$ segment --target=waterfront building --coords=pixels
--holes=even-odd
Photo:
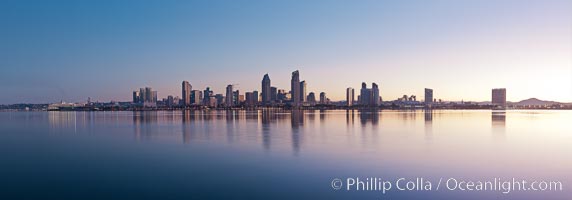
[[[277,98],[278,92],[276,91],[278,91],[276,87],[271,87],[270,91],[271,95],[270,93],[271,100],[269,101],[274,102],[278,99]]]
[[[310,92],[307,96],[307,100],[310,105],[315,105],[316,103],[316,99],[315,94],[314,92]]]
[[[190,100],[192,105],[201,105],[201,104],[203,100],[203,96],[202,91],[198,90],[192,90],[191,93],[191,100]]]
[[[306,81],[301,81],[300,84],[300,103],[302,103],[306,102],[307,96],[306,98],[307,93],[306,88]]]
[[[349,86],[346,90],[346,105],[348,106],[352,106],[354,102],[354,89],[350,87]]]
[[[133,91],[132,102],[135,103],[139,103],[140,101],[140,92],[138,91]]]
[[[367,88],[367,86],[365,82],[363,82],[362,85],[360,92],[359,99],[360,104],[366,106],[378,106],[381,104],[381,100],[379,88],[377,84],[376,83],[372,83],[372,88]]]
[[[261,90],[262,94],[262,100],[263,104],[270,104],[272,101],[272,92],[271,81],[268,74],[265,74],[262,81],[262,86]]]
[[[326,94],[325,92],[321,92],[320,95],[320,104],[327,104],[327,99]]]
[[[299,71],[297,70],[293,72],[292,71],[291,84],[291,95],[292,105],[295,106],[299,106],[300,104],[300,97],[301,93],[300,88],[300,82]]]
[[[504,88],[494,88],[496,89],[492,89],[492,99],[491,101],[494,106],[502,108],[506,108],[506,89]]]
[[[424,93],[425,97],[424,101],[426,106],[430,107],[433,103],[433,98],[434,100],[433,94],[433,90],[428,88],[425,88]]]
[[[183,81],[182,84],[182,104],[184,107],[187,106],[191,105],[191,92],[192,88],[191,84],[187,81]]]
[[[380,104],[380,94],[378,85],[376,83],[372,83],[371,96],[372,94],[370,105],[373,106],[379,106]]]
[[[231,107],[234,106],[234,102],[235,102],[233,97],[234,97],[233,85],[229,85],[231,84],[227,85],[226,90],[225,103],[227,107]]]
[[[213,93],[215,93],[209,88],[211,87],[206,87],[206,88],[203,92],[203,103],[201,104],[208,106],[210,106],[212,104],[211,101],[212,98],[210,97],[214,97]]]

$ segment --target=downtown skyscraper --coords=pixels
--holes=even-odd
[[[360,92],[360,96],[359,100],[361,105],[368,106],[379,106],[381,102],[380,94],[378,85],[376,83],[372,83],[372,88],[367,88],[367,86],[365,82],[363,82],[362,85]]]
[[[433,90],[428,88],[425,88],[424,93],[425,98],[424,102],[426,106],[430,107],[432,104],[434,99],[433,94]]]
[[[233,89],[233,85],[229,84],[228,86],[227,84],[226,90],[225,103],[227,107],[231,107],[235,105],[235,101],[234,98],[235,94]]]
[[[191,105],[191,94],[192,88],[191,84],[187,81],[183,81],[182,84],[182,104],[183,106],[187,106]]]
[[[265,74],[262,81],[262,89],[261,87],[262,95],[262,100],[263,104],[267,105],[271,103],[273,99],[272,96],[271,81],[268,74]]]
[[[346,90],[346,105],[348,106],[352,106],[354,104],[354,100],[355,92],[354,88],[348,87]]]
[[[291,95],[292,105],[295,106],[300,106],[301,102],[300,104],[301,97],[300,84],[299,71],[297,70],[293,72],[292,71],[291,86]]]
[[[376,83],[372,83],[372,90],[371,88],[372,94],[372,103],[371,101],[372,106],[379,106],[380,104],[381,99],[380,98],[379,88],[377,84]]]
[[[306,81],[301,81],[300,84],[300,103],[305,103],[307,99],[307,95],[306,97],[307,92],[306,85]]]

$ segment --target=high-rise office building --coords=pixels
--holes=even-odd
[[[378,85],[376,83],[372,83],[371,94],[372,95],[371,104],[373,106],[379,106],[380,104],[380,94]]]
[[[287,94],[285,90],[284,89],[280,89],[278,90],[277,91],[277,100],[279,101],[283,101],[287,100]]]
[[[433,103],[433,98],[434,100],[433,94],[433,90],[429,88],[425,88],[424,92],[425,97],[423,98],[425,98],[424,102],[426,106],[431,106]]]
[[[175,99],[172,95],[170,95],[167,97],[166,104],[168,107],[171,107],[175,105],[174,103]]]
[[[262,94],[262,100],[263,104],[270,104],[272,101],[272,92],[271,81],[268,74],[265,74],[262,81],[262,86],[261,90]]]
[[[140,88],[139,91],[139,96],[138,101],[139,99],[138,103],[144,103],[145,101],[145,99],[147,95],[144,93],[146,92],[145,88]]]
[[[367,88],[367,86],[365,82],[363,82],[361,87],[360,94],[358,98],[361,105],[370,106],[379,106],[381,103],[381,99],[378,85],[376,83],[372,83],[372,88]]]
[[[371,89],[369,89],[367,88],[367,84],[364,82],[362,82],[360,93],[360,104],[363,105],[369,105],[371,100]]]
[[[316,99],[315,94],[314,92],[310,92],[307,97],[307,100],[310,105],[315,105],[316,103]]]
[[[270,92],[271,96],[270,94],[271,98],[271,102],[275,102],[277,99],[278,91],[277,93],[277,88],[275,87],[271,87]]]
[[[245,92],[245,104],[248,106],[254,105],[253,94],[252,92]]]
[[[320,104],[327,104],[327,99],[326,94],[325,92],[321,92],[320,95]]]
[[[239,105],[244,103],[245,101],[245,95],[239,94],[238,95],[238,101],[234,103],[238,105]]]
[[[146,87],[145,90],[145,94],[146,96],[144,100],[146,102],[152,102],[153,100],[154,94],[152,90],[152,88],[148,87]]]
[[[203,92],[203,105],[210,106],[212,105],[211,100],[214,95],[213,96],[213,92],[214,91],[210,90],[210,87],[206,87],[206,88]]]
[[[191,92],[191,96],[190,100],[192,105],[201,105],[201,103],[203,100],[203,96],[202,91],[198,90],[192,90]]]
[[[251,92],[246,92],[245,95],[245,104],[250,106],[257,105],[258,103],[258,95],[259,97],[258,91],[255,91]]]
[[[151,100],[152,103],[156,103],[158,99],[157,91],[152,91],[152,95]]]
[[[307,96],[306,98],[307,93],[306,88],[306,83],[305,81],[301,81],[300,84],[300,102],[302,103],[306,102],[306,101]]]
[[[187,81],[183,81],[182,84],[182,104],[183,106],[187,106],[191,105],[191,92],[192,88],[191,84]]]
[[[139,91],[133,91],[133,98],[132,102],[134,103],[138,103],[140,102],[139,97],[140,99],[140,95]]]
[[[300,95],[301,93],[300,88],[300,84],[299,71],[297,70],[293,72],[292,71],[291,86],[291,95],[292,105],[297,106],[301,105],[300,104]]]
[[[354,88],[348,87],[346,90],[346,105],[348,106],[352,106],[354,102]]]
[[[233,85],[229,85],[231,84],[227,85],[226,90],[225,103],[227,107],[231,107],[234,106],[234,94]]]
[[[239,105],[240,103],[244,101],[244,96],[240,95],[239,90],[235,90],[237,91],[233,91],[233,105]]]
[[[216,106],[220,106],[224,104],[225,102],[225,97],[221,94],[216,94],[214,98],[217,100],[215,102]]]
[[[496,89],[492,89],[492,104],[497,107],[506,108],[506,89],[504,88],[494,88]]]
[[[255,104],[258,104],[259,100],[259,95],[258,91],[253,91],[252,98],[253,96],[253,100]]]

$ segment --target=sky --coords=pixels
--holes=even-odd
[[[181,96],[181,81],[188,80],[194,89],[204,90],[208,85],[217,93],[223,93],[227,84],[234,84],[242,92],[260,90],[263,75],[268,73],[274,86],[289,91],[291,71],[300,70],[300,80],[306,80],[308,92],[325,92],[331,100],[344,100],[347,86],[359,89],[362,82],[379,84],[382,100],[393,100],[404,95],[416,95],[422,99],[424,88],[433,88],[435,98],[450,101],[490,101],[492,88],[507,88],[507,101],[517,101],[533,97],[545,100],[572,102],[572,0],[406,0],[402,1],[364,0],[353,1],[313,0],[253,1],[249,0],[175,1],[116,0],[84,1],[22,1],[2,0],[0,4],[0,104],[26,103],[81,102],[90,97],[95,101],[130,101],[133,90],[148,86],[158,91],[159,99],[168,95]]]

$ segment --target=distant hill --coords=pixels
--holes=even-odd
[[[512,102],[509,104],[521,106],[533,105],[547,105],[560,104],[560,102],[550,101],[541,100],[536,98],[532,98],[524,100],[517,102]]]

